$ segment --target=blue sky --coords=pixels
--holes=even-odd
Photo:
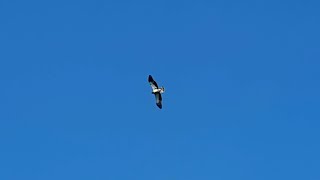
[[[251,1],[222,0],[214,1],[149,1],[82,1],[1,0],[0,5],[0,169],[0,180],[26,179],[39,180],[99,179],[122,180],[130,179],[145,180],[233,180],[237,179],[258,180],[313,180],[320,179],[320,117],[319,113],[320,91],[320,44],[319,1],[292,0],[288,1]],[[160,85],[165,86],[166,91],[163,97],[163,110],[157,109],[147,78],[150,73]]]

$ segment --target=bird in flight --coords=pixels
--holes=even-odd
[[[164,93],[165,90],[164,87],[161,87],[159,88],[156,82],[152,77],[153,76],[149,75],[148,80],[149,83],[152,89],[152,94],[154,94],[156,99],[156,104],[161,110],[162,108],[162,98],[161,94]]]

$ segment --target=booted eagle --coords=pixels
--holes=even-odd
[[[161,87],[159,88],[156,82],[156,80],[155,82],[151,75],[149,75],[148,80],[148,81],[151,86],[152,90],[152,94],[155,94],[156,101],[156,105],[161,109],[162,109],[162,99],[161,94],[164,93],[165,90],[164,87]]]

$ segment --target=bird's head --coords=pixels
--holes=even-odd
[[[162,85],[160,93],[164,93],[165,89]]]

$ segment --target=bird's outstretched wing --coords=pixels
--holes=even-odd
[[[151,85],[152,89],[157,89],[158,87],[157,83],[155,82],[151,75],[149,75],[148,80],[149,84]]]
[[[162,98],[160,93],[155,93],[156,103],[157,106],[161,109],[162,109]]]

